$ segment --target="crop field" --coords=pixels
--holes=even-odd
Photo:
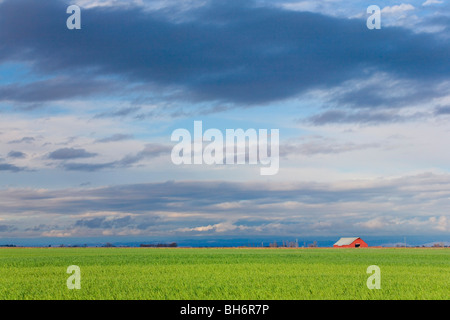
[[[450,249],[267,249],[239,249],[124,248],[0,248],[0,299],[148,299],[155,300],[178,299],[257,299],[285,300],[322,299],[448,299],[450,291]],[[366,283],[370,274],[365,272],[370,265],[378,265],[381,271],[381,289],[368,290]],[[81,289],[69,290],[66,283],[71,274],[66,272],[69,265],[78,265],[81,271]]]

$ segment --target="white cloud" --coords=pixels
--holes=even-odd
[[[442,231],[450,231],[450,230],[447,218],[446,216],[440,216],[439,218],[433,217],[430,218],[429,221],[434,224],[434,228],[437,230]]]
[[[165,9],[169,8],[174,11],[185,11],[205,5],[208,1],[192,0],[154,0],[150,1],[138,0],[76,0],[74,3],[82,8],[89,9],[99,7],[114,7],[118,8],[131,7],[139,7],[149,11]]]
[[[403,4],[391,6],[387,6],[382,9],[381,12],[387,14],[397,14],[402,13],[408,11],[414,10],[415,8],[413,5],[409,4],[405,4],[401,3]]]
[[[386,227],[387,223],[385,222],[384,218],[380,217],[378,217],[365,222],[359,223],[360,226],[370,229],[380,229]]]
[[[441,4],[445,1],[437,0],[428,0],[421,5],[423,6],[429,6],[435,4]]]
[[[297,11],[317,11],[319,6],[318,2],[314,1],[313,2],[309,1],[304,1],[300,2],[286,3],[281,4],[281,7],[288,10]]]
[[[86,8],[86,9],[98,7],[129,6],[142,6],[144,1],[140,0],[133,0],[129,1],[117,0],[78,0],[74,3],[82,8]]]
[[[73,230],[72,232],[68,232],[57,230],[50,230],[52,231],[47,231],[42,233],[41,236],[44,237],[56,237],[61,238],[73,236]]]
[[[239,225],[240,226],[234,225],[232,221],[228,221],[224,222],[212,225],[196,227],[192,228],[181,228],[176,231],[183,232],[201,232],[214,231],[220,233],[222,233],[237,230],[246,230],[250,228],[245,226]]]

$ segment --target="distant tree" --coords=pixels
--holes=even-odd
[[[308,245],[308,247],[317,247],[317,241],[312,242],[314,243]]]

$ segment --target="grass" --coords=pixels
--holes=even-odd
[[[184,299],[329,299],[448,299],[450,290],[450,249],[196,249],[168,248],[160,249],[138,248],[0,248],[0,299],[149,299],[153,300]],[[65,284],[69,276],[66,272],[68,265],[78,265],[81,269],[81,290],[69,290]],[[381,269],[381,290],[369,290],[365,284],[370,275],[365,272],[369,265],[378,265]]]

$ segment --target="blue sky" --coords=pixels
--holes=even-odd
[[[450,128],[450,5],[448,1],[227,1],[146,1],[96,0],[60,1],[0,0],[0,239],[97,238],[119,239],[123,237],[160,238],[197,238],[285,236],[289,237],[426,235],[448,240],[450,197]],[[275,176],[259,176],[259,165],[174,165],[170,160],[172,131],[180,127],[193,131],[194,120],[201,120],[205,129],[280,129],[280,170]],[[66,29],[66,7],[71,4],[80,5],[82,30]],[[367,6],[375,4],[381,8],[381,30],[369,30],[366,26]]]

